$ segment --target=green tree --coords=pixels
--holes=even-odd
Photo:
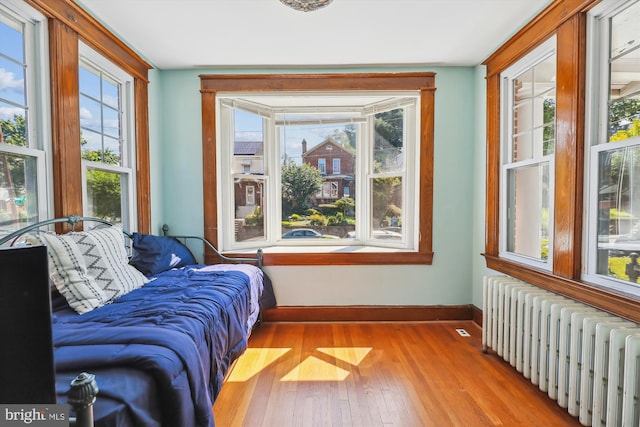
[[[121,178],[119,174],[112,172],[93,169],[87,170],[87,186],[88,190],[91,194],[93,209],[93,215],[112,221],[117,221],[121,219]]]
[[[322,183],[322,178],[320,172],[306,163],[301,166],[292,161],[289,161],[282,166],[282,193],[283,217],[286,218],[294,213],[303,214],[311,205],[310,198],[321,189]]]
[[[122,206],[121,203],[122,198],[121,177],[119,173],[94,169],[87,170],[87,188],[91,198],[93,209],[93,215],[102,218],[113,221],[117,221],[121,219]],[[120,156],[109,149],[103,150],[91,150],[83,149],[81,157],[85,160],[112,165],[120,165]],[[81,145],[84,147],[87,143],[86,139],[81,134]]]
[[[374,118],[375,137],[374,138],[374,151],[375,171],[381,171],[385,165],[393,164],[394,159],[400,154],[403,146],[403,138],[404,110],[400,108],[376,114]]]
[[[21,156],[5,154],[0,157],[0,180],[12,193],[9,197],[14,198],[24,196],[26,191],[25,186],[25,159]],[[0,141],[10,145],[21,146],[27,146],[26,120],[23,115],[14,114],[13,120],[6,119],[0,120]]]
[[[376,114],[374,122],[374,127],[377,135],[378,135],[385,141],[394,147],[399,148],[403,147],[403,136],[404,110],[400,108]]]
[[[348,143],[354,150],[356,146],[356,126],[353,124],[346,124],[344,128],[344,132],[348,140]]]
[[[25,116],[14,114],[13,120],[0,120],[2,138],[0,142],[4,141],[6,143],[12,145],[23,146],[27,146],[26,123]]]

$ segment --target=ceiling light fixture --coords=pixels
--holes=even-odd
[[[296,10],[307,12],[316,10],[324,7],[330,4],[334,0],[280,0],[283,4]]]

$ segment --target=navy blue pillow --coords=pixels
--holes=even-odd
[[[155,275],[167,270],[197,263],[194,256],[186,246],[176,239],[171,237],[159,236],[137,233],[133,233],[132,251],[133,255],[130,263],[147,276]]]

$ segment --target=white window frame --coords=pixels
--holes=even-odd
[[[11,22],[22,26],[24,41],[24,59],[26,66],[26,105],[22,107],[29,113],[26,122],[27,146],[16,146],[8,144],[0,144],[0,153],[4,153],[34,158],[36,162],[37,175],[36,179],[38,211],[38,217],[35,221],[50,218],[53,211],[52,169],[51,148],[51,133],[45,130],[51,129],[49,51],[47,18],[39,12],[22,1],[14,0],[7,0],[0,4],[0,15],[5,22]]]
[[[336,240],[315,239],[303,243],[296,239],[280,239],[281,217],[280,137],[279,126],[292,124],[288,121],[276,122],[276,114],[283,111],[282,107],[270,109],[258,104],[244,102],[243,97],[248,96],[242,93],[216,93],[216,104],[217,140],[221,142],[217,146],[218,194],[222,195],[218,208],[219,219],[218,236],[222,250],[240,250],[250,248],[276,246],[280,248],[306,245],[320,247],[353,246],[374,246],[409,251],[418,251],[418,237],[414,231],[419,229],[419,186],[417,173],[419,169],[419,141],[420,93],[416,91],[384,92],[390,101],[362,107],[362,119],[352,120],[353,124],[358,127],[356,147],[356,201],[356,238]],[[233,140],[233,108],[239,108],[263,116],[265,172],[261,175],[243,174],[242,178],[257,179],[264,182],[264,194],[269,209],[269,201],[278,201],[269,213],[265,212],[265,240],[258,241],[236,242],[232,232],[235,218],[232,186],[237,174],[229,173],[233,163],[233,149],[228,142]],[[366,195],[370,193],[371,177],[401,176],[403,184],[403,239],[397,241],[372,238],[371,211]],[[403,152],[404,160],[402,169],[387,173],[373,174],[373,144],[363,144],[368,140],[373,141],[366,135],[373,135],[373,115],[397,108],[404,108],[406,112],[403,141]],[[353,93],[337,93],[336,96],[353,96]],[[347,111],[354,111],[354,107],[349,107]],[[313,112],[317,112],[318,108],[312,107]],[[358,92],[362,96],[369,94]]]
[[[610,75],[608,74],[609,66],[609,19],[638,0],[605,0],[590,10],[587,16],[587,63],[586,86],[585,161],[586,175],[585,198],[586,202],[585,217],[584,244],[582,281],[640,298],[640,285],[597,273],[598,228],[598,158],[600,153],[613,150],[640,146],[640,137],[613,143],[608,142],[607,130]]]
[[[555,154],[550,154],[516,162],[512,162],[513,118],[513,80],[528,70],[552,56],[556,51],[556,39],[555,34],[514,64],[501,73],[501,110],[500,114],[502,124],[501,131],[500,206],[499,256],[503,258],[544,270],[552,272],[553,264],[553,222],[554,212],[555,166]],[[542,165],[547,163],[549,168],[549,237],[548,256],[546,260],[527,256],[506,250],[508,245],[508,175],[509,171],[528,166]]]
[[[336,175],[341,173],[341,159],[339,158],[335,158],[333,159],[332,160],[332,175]]]
[[[120,90],[121,116],[120,114],[121,165],[111,165],[100,162],[82,160],[82,176],[83,208],[84,214],[88,215],[87,178],[87,171],[91,169],[107,171],[121,175],[121,191],[122,223],[123,227],[129,230],[137,230],[136,186],[135,171],[134,167],[136,163],[134,84],[133,77],[91,48],[79,41],[80,66],[85,66],[99,70],[107,75],[119,84]]]

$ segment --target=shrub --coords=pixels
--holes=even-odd
[[[335,215],[338,210],[337,206],[333,204],[319,204],[318,209],[323,215],[327,216],[331,215]]]
[[[245,216],[245,225],[250,226],[262,226],[264,223],[264,218],[258,205],[254,210],[253,214]]]
[[[338,212],[335,216],[331,216],[327,218],[327,225],[342,225],[347,223],[342,212]]]
[[[323,215],[318,214],[314,214],[309,217],[310,225],[323,226],[327,224],[327,218]]]

